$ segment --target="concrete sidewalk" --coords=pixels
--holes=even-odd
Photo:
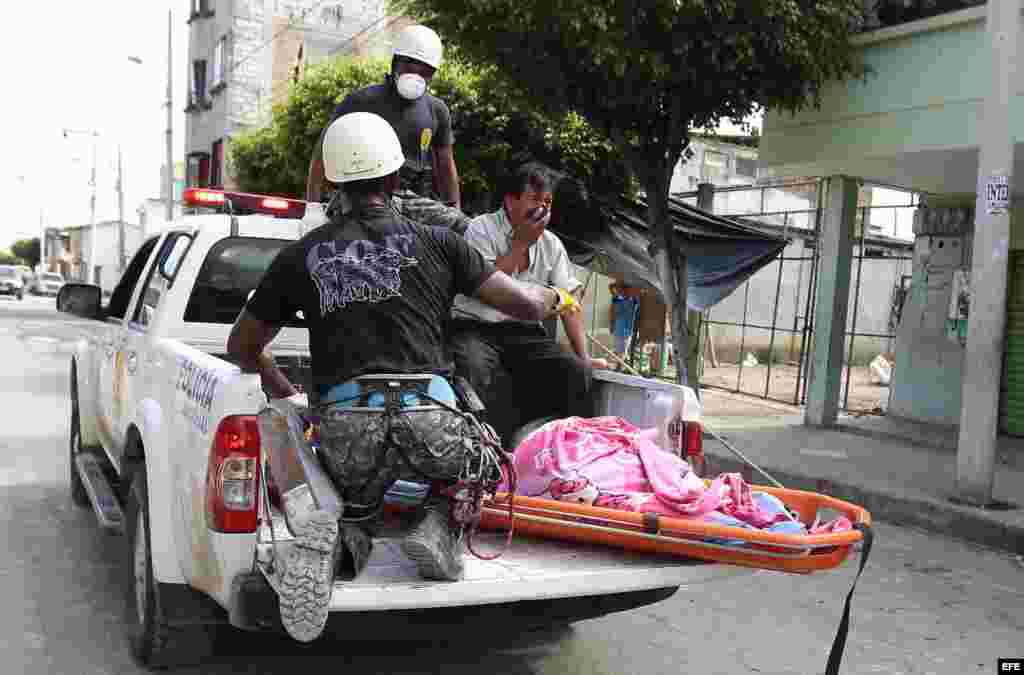
[[[1012,439],[1001,442],[994,487],[994,498],[1016,508],[982,509],[953,503],[956,471],[955,431],[880,417],[841,416],[837,430],[805,428],[801,409],[712,390],[704,390],[705,426],[715,431],[749,459],[787,487],[825,493],[866,507],[875,519],[920,528],[1024,555],[1024,467]],[[740,470],[754,484],[769,484],[760,474],[752,470],[714,438],[705,433],[704,448],[708,463],[707,475]]]

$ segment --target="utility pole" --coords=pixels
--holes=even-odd
[[[1014,191],[1014,119],[1012,109],[1017,90],[1017,71],[1021,8],[1019,0],[992,0],[987,5],[986,31],[988,39],[987,51],[991,84],[983,105],[979,128],[978,176],[972,260],[970,314],[962,383],[962,407],[958,439],[956,491],[960,501],[977,506],[987,506],[991,503],[996,464],[998,416],[1006,319],[1006,301],[1012,196]],[[1003,198],[1010,203],[999,204],[996,198],[1001,185],[1007,193]]]
[[[125,232],[124,209],[124,197],[123,174],[122,151],[120,144],[118,146],[118,172],[117,185],[118,207],[118,250],[119,272],[123,272],[126,266],[126,251]]]
[[[172,95],[172,78],[173,74],[172,63],[172,13],[169,9],[168,14],[167,72],[166,104],[167,112],[166,145],[166,188],[167,192],[166,217],[168,224],[174,220],[174,186],[175,180],[173,154],[173,118]]]
[[[90,251],[85,278],[86,283],[94,283],[96,253],[96,241],[97,237],[96,226],[96,195],[97,187],[96,164],[96,142],[95,138],[98,134],[93,131],[93,149],[91,175],[90,184],[91,188],[90,207]]]
[[[97,179],[96,173],[97,169],[97,154],[96,139],[100,135],[98,131],[92,130],[75,130],[64,127],[63,132],[64,138],[68,138],[70,134],[88,134],[93,138],[91,175],[89,184],[91,188],[90,205],[90,227],[89,231],[90,251],[83,281],[90,284],[96,259],[96,201]]]
[[[39,272],[44,272],[48,271],[46,263],[46,258],[45,254],[46,250],[46,228],[43,209],[42,205],[40,205],[39,215],[40,235],[41,233],[40,244],[40,249]]]

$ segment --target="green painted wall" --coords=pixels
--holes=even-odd
[[[976,146],[978,108],[990,84],[986,30],[983,19],[972,21],[865,45],[862,51],[865,62],[873,71],[865,80],[832,84],[824,91],[821,109],[805,111],[795,116],[771,113],[766,114],[759,158],[769,165],[797,164],[848,157],[892,156],[916,150]],[[1024,99],[1017,97],[1015,119],[1020,120],[1024,109]],[[1022,119],[1017,137],[1024,138],[1024,123]]]

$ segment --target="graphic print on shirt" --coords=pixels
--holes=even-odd
[[[412,235],[394,235],[385,237],[383,245],[366,240],[347,241],[343,240],[323,242],[312,247],[306,256],[306,265],[319,294],[321,316],[352,303],[361,302],[377,303],[401,295],[400,269],[418,264],[417,259],[411,256],[413,240]]]

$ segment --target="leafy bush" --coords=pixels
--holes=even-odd
[[[0,265],[25,265],[26,263],[24,260],[16,256],[7,250],[0,249]]]
[[[431,82],[431,91],[449,106],[455,135],[455,159],[460,178],[464,210],[473,214],[494,206],[493,191],[497,178],[508,165],[533,158],[582,179],[591,189],[605,194],[627,191],[632,186],[624,163],[612,144],[573,111],[552,118],[535,111],[518,109],[491,69],[478,67],[455,56],[446,60]],[[230,154],[232,171],[243,191],[301,197],[305,192],[305,183],[312,150],[337,105],[352,91],[383,81],[390,65],[385,61],[365,61],[343,58],[312,67],[293,85],[286,102],[275,107],[271,125],[238,135],[232,142]]]

